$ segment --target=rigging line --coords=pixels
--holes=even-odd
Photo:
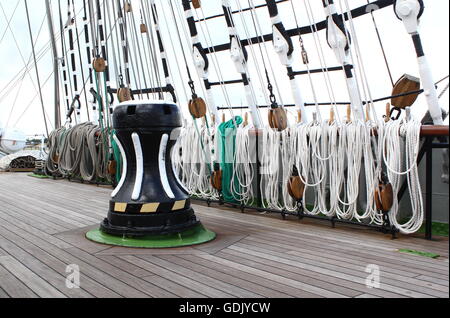
[[[147,89],[148,87],[147,83],[146,74],[147,74],[150,87],[153,87],[152,86],[151,71],[150,64],[148,58],[146,46],[145,44],[144,33],[143,31],[149,32],[147,25],[144,21],[142,5],[142,1],[139,1],[140,22],[139,27],[139,34],[136,30],[136,36],[138,44],[142,47],[142,49],[143,55],[140,50],[140,55],[141,63],[143,66],[144,71],[143,72],[144,80],[144,84]],[[144,25],[145,25],[146,30],[141,29],[143,24]],[[150,98],[148,92],[147,94],[147,98]],[[142,58],[142,54],[144,57],[145,58]],[[134,12],[133,15],[134,17]]]
[[[0,44],[1,44],[3,40],[6,35],[7,32],[10,27],[11,22],[15,15],[17,9],[20,3],[20,0],[18,0],[15,7],[13,12],[10,18],[8,19],[7,20],[7,25],[4,32],[3,32],[2,36],[0,40]],[[6,14],[5,17],[6,19]],[[3,6],[2,7],[3,9]]]
[[[178,37],[178,41],[179,41],[182,52],[182,54],[184,61],[187,73],[189,79],[189,83],[192,83],[193,86],[194,82],[192,78],[188,63],[184,46],[182,40],[180,32],[177,24],[176,23],[177,19],[175,13],[171,0],[169,0],[171,7],[172,16],[175,23],[176,32]],[[193,94],[195,94],[195,91],[193,91]]]
[[[151,20],[150,15],[144,3],[140,0],[139,3],[140,7],[140,11],[141,25],[145,25],[145,32],[143,33],[141,32],[141,38],[144,54],[145,59],[149,77],[150,87],[158,87],[155,71],[155,66],[154,68],[151,49],[150,38],[149,32],[153,32],[153,26],[148,22]],[[160,100],[164,98],[163,94],[158,93],[153,91],[152,96],[155,97],[159,96]]]
[[[152,62],[155,67],[155,75],[157,83],[156,82],[157,87],[161,87],[162,88],[162,85],[160,67],[158,60],[156,51],[156,47],[155,36],[153,32],[153,26],[151,26],[151,32],[148,34],[150,35],[149,40],[149,48],[151,48],[150,53],[151,51],[151,56]],[[161,89],[159,93],[160,97],[162,96],[162,89]]]
[[[177,92],[172,85],[173,76],[169,67],[164,41],[161,35],[161,29],[160,31],[158,12],[157,13],[156,3],[152,0],[151,6],[153,18],[153,22],[154,22],[152,26],[155,30],[158,38],[158,42],[160,51],[161,59],[163,65],[163,69],[166,80],[166,85],[172,89],[173,93],[173,101],[175,102],[179,101],[179,97],[177,96]],[[144,14],[144,19],[146,19],[146,24],[149,25],[149,20],[151,20],[150,13],[149,4],[147,1],[147,7],[149,18]],[[145,7],[144,12],[145,14]]]
[[[18,44],[17,40],[13,31],[9,26],[9,29],[11,33],[17,49],[25,68],[27,67],[27,63]],[[45,15],[39,29],[37,38],[36,39],[34,43],[36,44],[41,34],[42,30],[46,17],[46,15]],[[33,79],[32,80],[31,74],[27,73],[29,76],[31,82],[35,91],[37,92],[37,89]],[[5,17],[6,19],[6,15],[2,4],[0,2],[0,6]],[[32,58],[32,54],[31,53],[30,59]]]
[[[284,43],[277,44],[273,40],[273,46],[279,57],[280,63],[286,67],[294,102],[301,114],[301,123],[307,123],[308,118],[302,94],[296,77],[293,73],[293,55],[295,51],[292,39],[287,35],[285,27],[279,15],[277,3],[273,0],[266,0],[270,17],[272,21],[273,36],[275,41],[278,37],[282,42],[284,38]],[[302,38],[300,38],[301,50],[304,65],[309,63],[309,62]],[[295,18],[295,9],[293,9]]]
[[[271,83],[266,64],[264,56],[262,52],[261,46],[259,46],[264,67],[266,76],[267,86],[265,85],[263,77],[257,64],[258,59],[257,58],[254,49],[254,44],[250,36],[241,8],[239,2],[235,0],[235,2],[238,7],[239,11],[238,11],[247,39],[248,46],[250,50],[255,63],[255,67],[257,71],[259,80],[261,87],[268,87],[270,98],[265,94],[262,95],[266,101],[266,103],[272,106],[276,106],[276,98],[273,92],[273,87]],[[260,44],[260,39],[258,35],[258,32],[256,28],[256,24],[254,25],[258,44]],[[256,100],[256,93],[255,98]],[[252,17],[253,20],[253,14]]]
[[[165,49],[162,40],[161,33],[159,27],[158,15],[155,2],[154,1],[146,2],[144,7],[142,0],[139,2],[142,6],[142,15],[144,22],[147,27],[147,31],[146,35],[147,43],[149,65],[155,66],[151,70],[150,75],[153,87],[158,87],[162,86],[160,82],[159,72],[159,63],[154,59],[156,48],[153,43],[152,47],[151,40],[152,42],[151,35],[153,38],[153,32],[155,32],[158,39],[159,48],[161,59],[162,64],[167,87],[171,87],[171,83],[168,79],[171,75],[169,74],[167,60]],[[157,94],[159,98],[165,98],[162,92],[155,93],[155,97]],[[177,102],[177,97],[173,94],[172,97]],[[151,23],[152,19],[153,15],[153,23]],[[144,43],[144,47],[146,46]],[[144,42],[144,35],[143,40]],[[154,44],[154,37],[153,42]]]
[[[283,99],[274,70],[272,63],[270,59],[267,47],[267,43],[266,42],[262,42],[263,38],[263,34],[262,29],[259,18],[256,14],[256,8],[253,1],[252,0],[248,0],[249,6],[250,4],[253,9],[254,7],[254,11],[251,11],[252,18],[254,25],[256,34],[260,34],[261,35],[257,37],[258,39],[258,44],[261,52],[261,56],[263,56],[263,53],[261,47],[264,47],[264,49],[266,56],[268,60],[269,67],[271,71],[273,79],[274,79],[276,89],[278,93],[280,101],[282,107],[284,107],[284,103]],[[267,74],[266,75],[269,80],[269,78],[268,74]],[[266,68],[266,72],[267,73],[267,69]]]
[[[359,71],[362,83],[363,83],[363,89],[365,96],[365,100],[369,99],[371,105],[375,104],[374,103],[373,95],[370,87],[365,65],[362,53],[360,48],[359,41],[354,24],[353,20],[353,16],[350,9],[348,1],[345,1],[346,7],[347,12],[348,10],[348,21],[343,23],[350,23],[350,30],[349,32],[346,27],[346,32],[350,35],[350,31],[354,39],[354,45],[356,53],[356,58],[359,65]],[[371,107],[372,112],[374,117],[377,118],[377,115],[375,107]],[[343,1],[339,0],[340,7],[342,12],[344,11],[342,6],[342,2]],[[353,61],[354,59],[353,54],[351,51],[351,57]],[[345,18],[344,13],[342,13],[343,19]]]
[[[178,63],[175,63],[178,72],[177,73],[179,76],[182,83],[185,83],[185,78],[183,78],[183,74],[180,67],[180,63],[176,62]],[[163,20],[166,21],[166,27],[169,34],[169,30],[170,30],[166,13],[164,9],[164,6],[162,6]],[[187,103],[189,100],[188,93],[184,84],[182,85],[181,85],[184,94],[185,100]],[[170,51],[174,52],[176,51],[173,39],[171,36],[168,36],[172,50]],[[155,3],[155,7],[156,9],[156,5]]]
[[[28,69],[32,66],[29,65],[35,65],[31,62],[32,60],[32,53],[30,53],[28,61],[29,60],[30,61],[26,66],[19,70],[13,78],[4,86],[0,92],[0,94],[6,95],[5,91],[11,88],[11,86],[14,87],[23,75],[22,73],[25,73],[30,70]],[[40,61],[46,54],[50,49],[51,48],[50,43],[48,40],[47,44],[42,47],[37,53],[38,59],[36,60]],[[0,99],[0,100],[4,98],[3,95]],[[59,35],[58,38],[59,40]]]
[[[43,99],[40,80],[38,68],[38,65],[36,64],[36,75],[38,83],[39,89],[39,93],[41,101],[42,110],[44,119],[47,137],[48,138],[49,137],[49,133],[47,121],[45,113],[45,109]],[[31,23],[29,13],[28,7],[27,0],[24,0],[27,17],[27,19],[29,31],[32,47],[33,54],[33,58],[35,62],[36,63],[36,58],[34,44],[33,36],[31,27]]]
[[[19,95],[21,87],[23,86],[23,82],[26,75],[28,75],[35,91],[37,94],[37,89],[33,79],[30,73],[28,72],[24,72],[23,75],[20,80],[20,85],[19,89],[18,89],[15,97],[14,102],[7,120],[6,127],[8,127],[12,114],[16,105],[17,99]],[[16,46],[22,59],[23,63],[25,66],[25,68],[29,68],[27,66],[30,62],[32,59],[32,54],[30,54],[28,61],[28,63],[25,61],[22,53],[12,30],[8,24],[9,29],[12,34]],[[43,25],[44,24],[42,23],[39,30],[37,38],[36,37],[35,44],[36,44],[41,34],[42,29]],[[4,9],[2,4],[0,3],[1,8],[5,17],[6,17]],[[45,15],[44,18],[43,22],[45,21]]]
[[[121,7],[121,5],[120,0],[117,0],[112,3],[113,7],[113,11],[117,11],[117,15],[119,24],[120,37],[123,54],[124,65],[125,75],[125,81],[126,85],[124,85],[123,81],[119,82],[120,87],[125,86],[130,89],[131,82],[129,66],[128,40],[125,34],[126,30],[125,29],[123,13]]]
[[[139,82],[140,90],[140,98],[143,98],[143,89],[142,82],[145,88],[147,87],[147,82],[145,74],[143,70],[145,67],[143,63],[141,49],[137,32],[136,26],[136,22],[134,14],[134,8],[130,10],[129,15],[131,16],[130,20],[131,28],[131,39],[136,63],[141,65],[136,65],[137,77]]]
[[[74,99],[77,103],[76,107],[72,102],[72,107],[69,112],[69,115],[72,111],[76,111],[75,118],[77,123],[81,122],[81,112],[80,114],[81,105],[79,100],[80,96],[76,66],[76,57],[73,32],[74,34],[74,17],[72,17],[71,1],[67,0],[67,14],[68,20],[66,25],[68,29],[69,43],[69,63],[71,67],[73,83],[75,92],[75,97]]]
[[[119,10],[124,10],[123,19],[124,17],[124,23],[125,35],[127,46],[130,44],[128,38],[129,40],[128,32],[129,34],[129,26],[127,14],[125,7],[128,3],[127,0],[124,0],[124,6],[119,5]],[[130,54],[129,59],[133,73],[133,75],[136,87],[142,92],[142,88],[140,84],[140,81],[138,81],[137,74],[135,67],[135,63],[133,63],[133,56],[134,55]],[[138,97],[141,98],[141,97],[142,96]],[[134,50],[129,50],[132,51]]]
[[[390,66],[387,57],[385,49],[377,23],[375,18],[374,11],[373,9],[370,13],[372,18],[373,23],[378,39],[382,52],[387,69],[389,76],[391,82],[393,87],[395,86]],[[367,0],[367,4],[371,5],[370,4],[370,0]]]
[[[74,20],[75,28],[76,39],[78,50],[79,60],[81,71],[82,81],[84,84],[85,80],[85,74],[83,66],[81,49],[80,40],[78,33],[78,25],[76,12],[75,7],[75,1],[73,0],[72,1],[73,16]],[[90,116],[88,106],[87,92],[84,89],[84,98],[85,100],[87,113],[88,121],[90,121]]]
[[[0,102],[2,102],[14,89],[18,84],[20,81],[21,77],[25,75],[34,68],[34,64],[35,65],[32,61],[32,54],[31,52],[28,60],[30,61],[27,65],[27,66],[21,69],[9,82],[2,90],[0,94],[4,94],[0,97]],[[37,61],[40,62],[46,55],[51,48],[50,44],[50,40],[41,50],[37,52]],[[59,40],[59,36],[57,36],[57,40]]]
[[[6,89],[7,90],[10,89],[11,84],[13,87],[17,86],[21,76],[23,72],[27,72],[33,68],[31,66],[35,66],[32,62],[30,67],[30,63],[26,64],[28,66],[21,69],[4,87],[0,92],[4,96],[0,97],[0,101],[6,96],[10,94],[8,93],[4,93]],[[46,43],[42,48],[37,51],[37,61],[39,62],[47,53],[51,48],[51,40],[50,40],[46,42]],[[60,30],[59,30],[55,32],[56,41],[57,40],[59,40],[61,34]],[[32,60],[32,53],[30,53],[30,56],[29,60]],[[42,25],[41,28],[42,30]]]
[[[251,53],[255,63],[255,67],[257,71],[258,75],[258,79],[262,87],[264,87],[264,81],[260,71],[256,64],[257,58],[254,50],[253,41],[249,36],[247,36],[247,42],[249,46]],[[230,22],[234,31],[240,51],[245,52],[245,47],[242,42],[239,36],[233,17],[233,13],[229,15]],[[250,90],[253,96],[256,107],[259,109],[258,105],[258,101],[255,90],[254,86],[250,80],[250,76],[249,76],[249,84]],[[249,35],[248,29],[244,19],[243,18],[243,14],[239,14],[242,24],[243,24],[245,33]],[[245,61],[244,68],[247,74],[250,75],[250,72],[248,65],[248,57]],[[228,13],[232,12],[231,7],[227,0],[226,4],[228,5],[226,9]],[[270,104],[269,100],[266,94],[262,94],[268,104]],[[234,1],[240,6],[236,0]],[[239,13],[239,11],[235,13]]]
[[[184,10],[184,4],[182,1],[182,6],[180,7],[179,8],[176,4],[175,7],[177,8],[176,13],[180,22],[181,26],[177,24],[177,29],[178,31],[180,27],[183,32],[185,41],[184,43],[189,49],[190,52],[191,50],[193,41],[191,40],[193,36],[190,36],[190,33],[186,30],[185,23],[181,22],[187,20],[186,12],[184,12],[184,16],[182,10]],[[205,97],[207,95],[206,94],[204,85],[200,85],[200,87]],[[199,72],[196,72],[195,73],[199,81],[202,82]],[[186,3],[186,8],[189,4],[189,10],[190,8],[190,2]],[[174,17],[175,21],[178,21],[174,13]],[[194,59],[192,59],[194,62],[194,66],[197,70]],[[173,5],[172,6],[172,8],[175,13],[175,11]],[[173,0],[170,0],[171,5]],[[189,30],[190,32],[190,27],[188,24]],[[190,57],[193,57],[192,53]],[[194,82],[193,79],[192,82]]]
[[[254,125],[257,129],[261,128],[262,124],[262,120],[257,102],[256,94],[250,79],[249,75],[248,64],[247,66],[248,55],[246,50],[241,41],[236,29],[233,18],[230,4],[228,0],[222,0],[222,5],[224,13],[226,17],[226,21],[230,37],[230,44],[231,48],[232,58],[234,57],[234,62],[237,72],[241,74],[246,92],[246,96],[248,104],[249,104]]]
[[[31,52],[28,59],[30,62],[26,64],[26,67],[23,67],[4,87],[0,92],[0,95],[3,94],[0,98],[1,103],[17,86],[20,82],[22,77],[27,75],[27,73],[31,71],[34,67],[33,56]],[[48,41],[42,48],[38,50],[36,54],[37,56],[37,61],[40,62],[46,55],[51,48],[51,41]],[[60,30],[55,32],[56,40],[60,40]],[[35,41],[37,43],[39,36]],[[66,55],[69,51],[65,51]],[[80,35],[84,33],[81,31]]]
[[[137,31],[136,22],[135,24],[136,19],[133,10],[132,15],[132,17],[134,22],[134,26],[135,38],[138,48],[139,55],[141,64],[143,69],[147,68],[147,71],[151,71],[150,70],[148,59],[146,52],[147,52],[145,48],[144,34],[141,30],[141,34],[140,38]],[[160,80],[157,87],[160,92],[159,93],[159,99],[163,99],[162,89],[163,91],[162,83]],[[142,3],[143,2],[139,1],[140,5],[140,18],[141,24],[144,24],[144,20],[142,8]],[[143,71],[144,84],[146,88],[147,86],[147,82],[146,73],[147,72]],[[146,22],[145,27],[147,28],[146,32],[147,36],[150,31],[148,27]],[[144,59],[143,61],[142,57],[141,48],[141,43],[142,45],[142,49],[144,52]],[[152,51],[156,51],[156,47],[154,44],[153,49],[154,50]],[[147,92],[147,98],[149,98],[149,94]],[[151,51],[152,47],[148,47]],[[145,64],[144,66],[144,61],[145,59]],[[158,72],[159,74],[159,69]]]
[[[209,54],[211,54],[213,62],[213,66],[219,78],[219,82],[220,86],[225,98],[226,104],[227,102],[228,109],[233,119],[235,117],[229,94],[228,89],[225,83],[224,77],[219,63],[217,54],[213,46],[213,42],[209,28],[207,24],[207,20],[204,20],[205,26],[203,29],[202,23],[199,23],[201,29],[203,33],[207,35],[206,41],[208,46],[208,50]],[[199,7],[203,17],[205,17],[205,15],[202,7]],[[199,17],[197,13],[197,20],[199,20]],[[206,29],[206,34],[204,30],[204,29]]]
[[[122,69],[120,50],[118,31],[116,27],[114,33],[115,37],[111,35],[111,41],[113,56],[114,67],[116,82],[116,86],[118,86],[120,82],[120,77],[122,73],[121,69]],[[106,5],[107,14],[106,14],[108,18],[108,25],[110,30],[112,34],[114,32],[113,31],[111,19],[111,9],[109,5],[104,2],[104,5]],[[116,53],[116,49],[117,47],[117,51]]]
[[[335,95],[330,74],[326,65],[327,65],[325,55],[322,44],[318,35],[318,29],[316,24],[315,19],[312,13],[313,11],[309,0],[304,0],[305,11],[306,11],[312,35],[313,35],[314,43],[319,56],[319,59],[324,79],[329,97],[332,102],[332,106],[336,116],[337,116],[338,122],[341,122],[340,113],[337,107]],[[321,119],[321,111],[316,102],[316,109],[320,121]],[[308,70],[308,71],[310,75],[310,71]]]
[[[186,24],[182,24],[182,28],[186,38],[191,40],[189,42],[192,47],[192,57],[198,78],[201,83],[201,88],[207,100],[207,104],[210,115],[213,115],[216,124],[220,123],[217,107],[209,80],[209,70],[210,62],[201,42],[196,25],[194,21],[193,13],[189,1],[183,0],[182,2],[182,8],[180,5],[178,12],[181,20],[182,18],[182,9],[184,10],[185,18],[190,33],[186,32]],[[206,125],[209,126],[208,117],[205,117]]]
[[[188,72],[189,80],[189,85],[191,89],[192,96],[192,100],[199,98],[195,91],[195,85],[190,72],[189,67],[180,32],[176,17],[175,10],[172,0],[169,0],[170,5],[172,14],[177,32],[179,41],[182,48],[183,56],[186,66]],[[209,145],[205,146],[200,130],[199,130],[196,118],[192,115],[191,117],[193,121],[196,132],[198,136],[200,145],[201,147],[205,162],[211,157],[211,150]],[[211,175],[213,171],[213,162],[209,161],[206,165],[208,169],[209,175]],[[183,9],[187,9],[188,5],[190,10],[190,2],[185,3],[183,0]],[[188,36],[184,28],[184,24],[182,22],[182,29],[187,42]],[[182,19],[180,15],[180,11],[178,11],[180,22]],[[200,77],[199,71],[195,73]],[[207,123],[206,114],[205,119]],[[203,88],[203,86],[200,87]],[[209,135],[209,129],[208,132]]]
[[[66,27],[65,27],[63,22],[62,13],[61,0],[58,0],[59,8],[60,23],[60,27],[61,37],[60,36],[62,53],[61,62],[62,75],[64,86],[64,90],[66,102],[66,118],[69,113],[70,109],[70,99],[71,97],[73,101],[73,90],[71,80],[70,72],[69,70],[67,57],[68,53],[65,36],[65,31]],[[71,94],[69,98],[69,93]],[[70,93],[69,91],[70,86]]]

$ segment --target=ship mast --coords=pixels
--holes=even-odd
[[[56,43],[52,14],[51,11],[50,0],[45,0],[47,17],[49,31],[52,49],[53,63],[54,73],[53,71],[54,77],[54,86],[55,118],[54,116],[55,124],[55,129],[61,128],[61,118],[60,103],[59,70],[59,62]]]

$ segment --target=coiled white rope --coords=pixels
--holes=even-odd
[[[389,214],[390,223],[405,234],[409,234],[417,232],[423,224],[424,216],[423,199],[421,190],[417,160],[420,146],[420,137],[421,123],[414,119],[406,120],[404,119],[400,121],[391,121],[386,124],[386,133],[383,138],[383,160],[388,170],[388,175],[394,190],[394,204],[392,209]],[[397,199],[398,194],[401,184],[402,176],[406,176],[411,202],[411,218],[405,223],[400,225],[399,203]]]

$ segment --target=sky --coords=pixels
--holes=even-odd
[[[0,0],[0,59],[2,63],[0,74],[0,122],[5,126],[20,128],[28,135],[43,134],[45,129],[40,100],[37,96],[37,82],[34,68],[5,96],[5,87],[31,60],[31,48],[25,9],[24,0]],[[426,9],[422,18],[420,31],[425,50],[435,81],[449,74],[449,0],[425,0]],[[395,81],[405,73],[418,77],[418,69],[413,45],[401,22],[395,17],[392,6],[373,13],[380,32],[390,68]],[[189,41],[186,37],[186,23],[180,11],[175,12],[177,22],[173,17],[167,0],[156,0],[162,31],[174,84],[180,100],[180,108],[186,113],[189,88],[180,42],[177,35],[177,25],[185,52],[190,53]],[[371,16],[367,15],[354,20],[355,30],[371,96],[376,98],[390,95],[392,87]],[[292,103],[292,96],[285,69],[280,63],[271,43],[266,43],[259,48],[256,44],[249,51],[249,70],[259,103],[266,104],[268,95],[265,80],[259,77],[265,63],[274,84],[278,102],[285,104]],[[321,73],[312,77],[313,88],[307,75],[299,77],[300,88],[306,102],[314,102],[314,91],[318,102],[341,101],[349,100],[342,72],[332,72],[328,81]],[[280,15],[287,29],[309,25],[310,19],[321,22],[325,17],[321,2],[316,0],[293,0],[279,4]],[[45,0],[28,0],[31,26],[37,53],[50,41],[45,12]],[[256,31],[268,34],[272,32],[267,8],[262,8],[252,17],[251,13],[235,14],[234,19],[241,37],[254,36]],[[49,50],[38,63],[40,79],[43,84],[43,98],[49,129],[53,128],[53,101],[52,56]],[[197,24],[203,46],[223,44],[229,41],[224,17]],[[313,35],[305,35],[303,39],[313,68],[321,68],[319,56],[322,50],[326,66],[338,66],[336,58],[326,44],[325,31],[317,34],[320,45],[316,47]],[[210,59],[211,66],[210,81],[238,79],[239,75],[234,68],[228,52],[220,52]],[[215,104],[224,107],[246,105],[244,90],[240,83],[226,88],[214,87]],[[203,10],[195,13],[196,18],[222,13],[221,1],[217,0],[202,1]],[[367,0],[335,0],[339,10],[345,10],[347,5],[352,8],[367,4]],[[294,40],[294,70],[306,70],[301,61],[298,36]],[[244,8],[250,4],[259,5],[265,1],[259,0],[230,0],[233,9]],[[421,96],[413,108],[414,115],[421,117],[427,108],[425,100]],[[141,70],[139,79],[142,83],[145,72],[147,81],[151,82],[150,73],[144,64],[140,65],[137,54],[135,64]],[[56,30],[59,30],[58,0],[51,0]],[[139,13],[140,1],[132,0],[137,25],[139,25]],[[205,95],[198,77],[193,75],[199,96]],[[448,92],[441,100],[441,105],[448,110]],[[378,113],[383,115],[385,102],[375,105]],[[330,111],[325,106],[319,110],[323,117],[327,117]],[[82,0],[75,0],[76,13],[82,9]],[[191,71],[195,74],[192,59],[188,54],[187,59]],[[312,16],[308,17],[306,4],[310,4]],[[116,85],[114,69],[112,71],[112,86]],[[65,1],[61,1],[64,16],[66,11]],[[172,1],[180,10],[181,1]],[[245,111],[233,111],[234,115],[241,115]],[[78,19],[81,30],[81,14]],[[86,68],[86,61],[83,53],[83,61]],[[226,110],[227,118],[232,113]],[[88,117],[83,112],[83,119]],[[295,114],[290,110],[293,119]],[[309,112],[316,111],[312,107]],[[9,18],[11,22],[8,29]]]

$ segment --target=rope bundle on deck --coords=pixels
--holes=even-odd
[[[107,131],[91,123],[83,123],[70,128],[61,128],[55,131],[50,135],[48,144],[49,150],[49,154],[47,164],[47,170],[49,175],[55,176],[59,175],[64,177],[75,178],[79,178],[84,181],[90,182],[101,181],[109,181],[111,177],[108,171],[109,153],[109,135]]]

